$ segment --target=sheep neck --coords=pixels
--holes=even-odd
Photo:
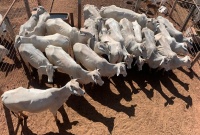
[[[90,80],[88,80],[89,78],[88,77],[90,72],[84,69],[80,66],[77,66],[75,70],[72,70],[76,72],[73,73],[73,78],[82,78],[78,81],[82,84],[84,83],[85,84],[89,83]]]
[[[108,61],[102,61],[101,64],[101,66],[97,68],[100,69],[100,73],[102,76],[106,76],[110,77],[114,76],[117,70],[117,68],[116,64],[112,64],[107,62]]]
[[[67,83],[66,85],[60,88],[53,90],[52,89],[52,93],[54,93],[55,97],[59,97],[57,98],[57,102],[61,102],[59,103],[63,102],[62,103],[66,101],[70,96],[72,94],[72,90],[71,92],[69,88],[70,87]]]

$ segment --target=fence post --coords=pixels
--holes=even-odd
[[[169,16],[170,18],[175,7],[178,0],[175,0],[173,4],[172,8],[169,14]]]
[[[197,6],[193,5],[190,12],[185,20],[181,29],[181,32],[184,30],[189,20],[193,14],[196,8],[196,7]]]
[[[70,22],[72,27],[74,27],[74,20],[73,13],[69,13],[70,17]]]
[[[78,27],[80,30],[81,26],[81,0],[78,0]]]
[[[40,0],[37,0],[38,6],[41,6],[41,4]]]
[[[141,0],[137,0],[135,6],[135,10],[133,11],[138,12],[139,6],[140,8]]]
[[[30,8],[28,0],[24,0],[24,2],[26,10],[28,17],[29,19],[31,15],[31,13]]]

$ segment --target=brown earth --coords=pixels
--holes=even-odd
[[[120,135],[156,135],[154,134],[163,135],[180,135],[199,135],[200,131],[199,127],[200,123],[200,87],[199,74],[200,76],[199,62],[197,62],[192,69],[182,68],[163,73],[154,71],[150,72],[147,65],[143,66],[143,71],[138,72],[135,66],[131,70],[127,70],[128,74],[125,78],[121,76],[117,77],[116,76],[110,79],[104,78],[105,84],[102,86],[96,86],[86,85],[84,88],[87,94],[83,97],[71,96],[65,104],[59,109],[58,118],[60,120],[60,124],[56,124],[51,113],[47,111],[36,114],[32,113],[26,113],[29,117],[25,122],[19,123],[16,117],[5,108],[0,100],[0,134],[2,135],[25,134],[23,135],[41,134],[48,135],[55,134],[66,135],[64,134],[87,135],[103,135],[107,134]],[[28,88],[32,87],[44,89],[51,87],[60,87],[66,84],[69,80],[69,76],[56,72],[54,80],[55,80],[54,85],[47,83],[47,77],[43,75],[42,85],[38,85],[38,77],[35,70],[33,74],[31,74],[24,68],[20,58],[16,54],[12,46],[12,42],[6,41],[2,41],[1,43],[5,43],[11,46],[12,53],[0,64],[0,92],[6,91],[21,86]],[[53,8],[53,12],[74,12],[74,18],[77,19],[77,1],[71,0],[57,0]],[[97,6],[115,4],[119,6],[125,7],[125,4],[121,0],[114,1],[83,0],[83,4],[93,4]],[[8,7],[9,5],[6,0],[0,0],[0,12]],[[42,5],[46,8],[50,7],[50,0],[46,1],[41,1]],[[19,16],[17,18],[18,22],[23,21],[28,18]],[[35,5],[34,1],[31,2],[31,8]],[[128,4],[126,8],[131,8]],[[77,21],[75,21],[75,25],[77,26]]]

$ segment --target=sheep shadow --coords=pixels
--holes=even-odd
[[[4,105],[3,105],[5,116],[8,129],[9,135],[11,135],[15,134],[15,132],[12,120],[10,110]]]
[[[175,72],[171,71],[166,72],[158,71],[155,69],[154,69],[149,72],[149,68],[150,69],[148,65],[144,65],[143,68],[143,70],[139,72],[136,71],[135,67],[131,69],[133,69],[133,72],[129,73],[133,78],[127,81],[131,84],[132,82],[132,80],[134,80],[145,94],[146,94],[149,99],[151,99],[153,96],[153,92],[154,90],[158,91],[161,95],[166,101],[164,104],[165,106],[174,104],[174,100],[176,97],[186,102],[186,108],[192,106],[192,99],[190,96],[186,96],[182,95],[174,85],[172,81],[172,80],[178,83],[187,91],[189,90],[189,84],[184,82],[178,78],[174,73]],[[168,97],[164,92],[161,86],[161,84],[170,92],[175,96]],[[146,84],[146,83],[150,84],[152,88],[153,89],[148,90],[145,88]]]
[[[169,78],[172,79],[172,80],[177,82],[178,83],[187,91],[189,90],[189,84],[182,81],[176,76],[176,73],[175,75],[171,69],[169,72],[168,70],[168,74],[167,72]]]
[[[148,65],[144,63],[142,71],[137,72],[139,71],[138,70],[136,66],[135,67],[134,65],[129,74],[133,77],[127,80],[130,85],[132,84],[132,80],[133,81],[139,86],[138,93],[139,91],[140,89],[143,93],[144,92],[148,99],[152,99],[154,95],[154,90],[155,90],[160,93],[160,95],[167,101],[164,104],[164,106],[171,105],[175,104],[174,103],[173,99],[176,97],[168,97],[164,92],[162,89],[160,82],[160,78],[162,75],[162,73],[161,72],[156,70],[157,69],[150,69]],[[148,90],[146,87],[148,83],[152,88]],[[133,93],[136,94],[138,94],[137,93]]]
[[[60,121],[56,123],[58,127],[59,131],[64,131],[72,128],[72,125],[74,125],[78,124],[78,121],[76,121],[70,122],[67,114],[63,106],[61,106],[58,110],[61,114],[63,121],[63,123],[60,123]]]
[[[124,80],[125,78],[123,76],[119,76],[117,77],[115,76],[110,79],[114,82],[113,86],[114,85],[120,94],[119,96],[121,96],[121,100],[123,98],[127,101],[131,101],[132,99],[132,93],[130,88],[126,86],[128,85],[126,85]]]
[[[106,106],[118,112],[122,112],[128,115],[129,117],[134,116],[135,116],[135,109],[136,105],[132,105],[129,107],[127,107],[121,104],[120,102],[123,97],[125,97],[120,94],[118,94],[118,95],[114,93],[110,90],[110,80],[107,78],[103,78],[104,82],[104,85],[102,86],[95,86],[95,88],[91,89],[88,88],[88,85],[86,85],[86,91],[89,96],[93,98],[93,100],[94,100],[100,103],[105,106]],[[129,89],[128,89],[127,93],[124,92],[124,94],[128,94],[130,95],[125,95],[130,97],[131,95],[131,93]],[[118,91],[122,93],[122,91],[118,89],[123,89],[120,85],[120,88],[116,87],[118,90]],[[113,76],[112,79],[114,78]],[[118,81],[117,83],[119,83]]]
[[[22,121],[18,121],[18,123],[16,128],[14,132],[14,135],[17,135],[18,133],[19,127],[21,126],[22,127],[21,134],[24,135],[37,135],[37,134],[32,132],[27,125],[27,120],[26,119]],[[66,131],[65,128],[64,128],[60,125],[57,124],[59,131],[58,133],[48,132],[50,133],[46,133],[43,135],[74,135],[71,133]]]
[[[190,79],[193,79],[195,77],[199,79],[200,79],[200,76],[194,72],[192,68],[187,69],[190,71],[186,71],[184,68],[181,67],[177,69],[190,77]]]
[[[3,61],[1,62],[0,63],[0,71],[5,72],[5,78],[7,76],[9,72],[13,71],[14,68],[15,70],[15,64],[11,64]]]
[[[187,109],[192,106],[193,102],[192,104],[192,99],[190,95],[186,96],[182,95],[174,85],[170,78],[170,77],[174,76],[173,74],[169,74],[169,76],[162,76],[160,79],[160,81],[169,91],[170,92],[176,97],[181,99],[182,100],[186,103],[186,107]]]
[[[138,71],[138,70],[136,66],[132,66],[132,69],[128,71],[128,76],[125,80],[128,82],[132,89],[132,94],[137,94],[141,91],[144,92],[147,97],[147,98],[151,100],[151,97],[152,99],[154,92],[153,94],[153,89],[147,90],[149,89],[145,88],[147,86],[147,82],[149,75],[149,69],[146,64],[144,64],[143,69],[142,71]],[[140,87],[136,89],[134,85],[133,86],[133,81]]]
[[[20,124],[22,128],[21,132],[21,135],[37,135],[37,134],[32,132],[27,125],[27,119],[22,120],[24,121],[18,121],[17,127],[15,131],[15,134],[17,135]]]
[[[154,90],[155,90],[161,94],[161,95],[166,101],[164,104],[164,106],[171,105],[175,104],[174,103],[174,101],[175,97],[173,96],[170,97],[165,94],[161,86],[161,82],[160,80],[163,75],[159,72],[154,72],[151,74],[147,76],[149,76],[147,80],[147,81],[151,86],[153,89]]]
[[[70,97],[66,103],[68,107],[69,106],[70,107],[77,112],[82,116],[94,122],[100,122],[105,125],[108,129],[109,132],[111,133],[113,129],[114,125],[114,120],[115,118],[113,117],[109,118],[105,117],[95,109],[95,107],[90,104],[84,97],[80,97],[74,96],[73,95],[71,96]]]

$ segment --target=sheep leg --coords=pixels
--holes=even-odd
[[[52,109],[52,110],[49,111],[53,114],[54,118],[54,120],[56,123],[60,123],[60,122],[57,117],[57,109],[56,111]]]

